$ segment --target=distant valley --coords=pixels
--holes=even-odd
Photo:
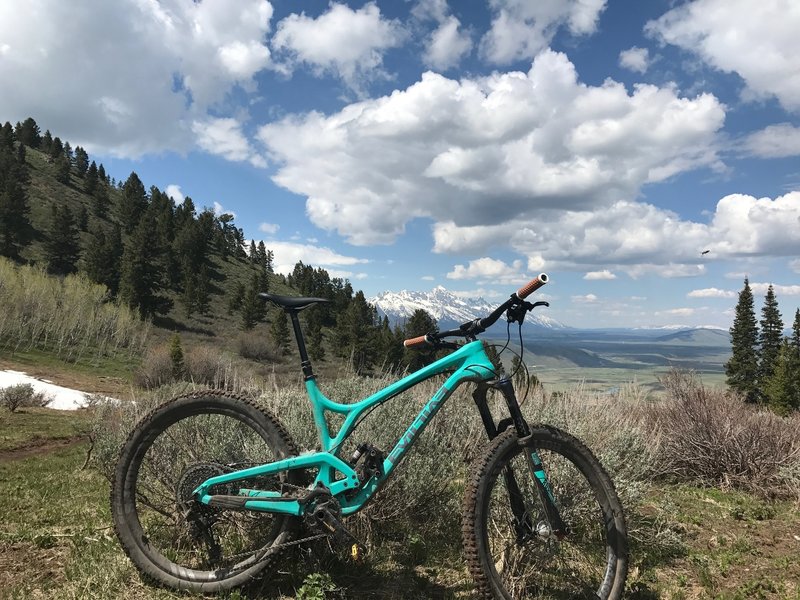
[[[524,361],[550,390],[563,390],[580,383],[599,392],[614,392],[622,385],[634,381],[653,391],[659,391],[658,377],[672,368],[695,370],[707,385],[721,384],[724,380],[724,364],[730,356],[730,340],[728,331],[710,327],[681,327],[621,329],[576,329],[540,314],[529,315],[522,332],[525,344]],[[480,298],[474,299],[459,298],[440,286],[429,292],[385,292],[371,299],[381,316],[386,315],[392,324],[400,323],[420,307],[430,313],[438,322],[440,329],[452,328],[463,322],[488,314],[496,305]],[[502,346],[506,339],[506,322],[502,319],[485,337]],[[518,333],[514,325],[509,346],[515,352],[519,351]],[[510,367],[511,355],[507,352],[503,359]]]

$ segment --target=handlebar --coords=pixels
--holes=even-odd
[[[519,299],[524,299],[532,293],[548,283],[549,278],[545,273],[541,273],[534,279],[529,282],[515,293]]]
[[[482,333],[496,322],[504,312],[513,306],[526,305],[524,310],[531,310],[534,306],[524,301],[525,298],[549,282],[549,278],[546,273],[542,273],[522,287],[507,300],[486,317],[473,320],[463,324],[457,329],[441,332],[437,334],[431,333],[404,341],[404,345],[407,349],[425,345],[432,345],[444,337],[457,336],[474,336]]]
[[[411,348],[431,343],[429,339],[427,334],[425,335],[419,336],[415,338],[410,339],[406,339],[403,343],[404,347]]]

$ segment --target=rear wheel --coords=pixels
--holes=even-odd
[[[284,543],[294,538],[297,520],[287,516],[205,506],[193,499],[192,491],[209,477],[274,461],[296,454],[293,442],[279,422],[265,410],[246,399],[212,392],[204,392],[174,399],[154,410],[137,425],[122,448],[112,484],[111,502],[114,527],[122,547],[142,574],[173,588],[212,593],[230,589],[244,583],[263,569]],[[239,488],[280,491],[284,483],[294,483],[283,473],[278,476],[262,476],[210,489],[212,494],[236,494]]]
[[[464,509],[463,532],[467,563],[483,597],[505,600],[529,598],[571,599],[575,598],[616,599],[622,596],[627,570],[627,536],[623,512],[611,480],[591,452],[577,439],[555,428],[537,427],[530,436],[520,440],[512,427],[495,438],[477,462],[467,487]],[[557,508],[571,532],[560,541],[550,530],[530,468],[528,456],[533,449],[543,462]],[[515,528],[509,490],[509,471],[517,483],[524,508],[524,526]]]

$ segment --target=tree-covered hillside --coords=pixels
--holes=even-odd
[[[40,266],[55,278],[79,273],[108,289],[108,301],[129,306],[144,319],[153,321],[155,337],[162,340],[177,331],[183,336],[214,339],[215,344],[231,348],[239,331],[255,329],[285,355],[295,352],[290,330],[282,312],[258,299],[258,292],[320,296],[333,302],[302,312],[310,355],[314,360],[351,360],[358,372],[382,366],[403,367],[422,360],[418,353],[403,351],[402,338],[424,334],[436,325],[420,314],[403,327],[393,329],[346,279],[331,278],[326,270],[298,263],[288,277],[273,272],[273,252],[262,243],[247,239],[230,214],[215,214],[211,208],[201,208],[188,196],[179,204],[156,186],[147,186],[134,171],[124,180],[116,181],[84,149],[41,129],[32,117],[14,125],[7,121],[0,130],[0,254],[18,263]]]

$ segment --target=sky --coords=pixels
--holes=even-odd
[[[535,0],[397,0],[338,2],[272,0],[79,0],[0,0],[0,121],[34,117],[42,128],[88,150],[118,180],[135,170],[147,186],[156,185],[179,201],[189,195],[197,205],[232,213],[248,239],[263,240],[284,273],[300,260],[349,279],[369,296],[388,290],[429,290],[438,284],[460,294],[500,300],[543,270],[551,279],[541,296],[551,301],[549,316],[576,327],[658,326],[671,324],[729,326],[738,291],[748,275],[759,305],[770,283],[788,325],[800,303],[800,8],[797,0]]]

